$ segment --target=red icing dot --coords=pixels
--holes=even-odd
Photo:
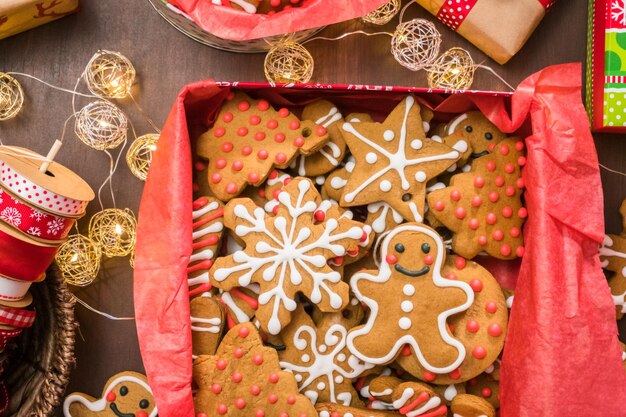
[[[254,139],[258,141],[260,141],[264,140],[266,136],[264,132],[256,132],[254,136]]]
[[[248,133],[248,129],[245,127],[239,127],[237,131],[237,135],[242,137],[247,135]]]
[[[240,326],[238,333],[241,338],[245,338],[249,335],[250,331],[248,327],[244,326],[242,326],[241,328]]]
[[[457,257],[455,260],[455,264],[456,268],[460,270],[464,269],[466,265],[466,261],[465,258],[461,257]]]
[[[457,280],[457,276],[453,273],[449,273],[447,277],[449,279],[453,280]]]
[[[211,182],[215,184],[219,183],[222,179],[222,175],[219,173],[215,173],[211,175]]]
[[[252,152],[252,147],[248,145],[245,145],[242,149],[241,151],[242,155],[246,156],[251,154]]]
[[[433,373],[428,371],[424,371],[423,375],[423,379],[426,381],[433,381],[436,377],[437,376]]]
[[[106,399],[108,402],[112,402],[116,400],[116,394],[112,391],[111,391],[106,395]]]
[[[489,193],[489,197],[488,197],[490,202],[494,203],[498,201],[499,197],[499,196],[498,192],[494,191],[493,191]]]
[[[214,133],[215,137],[222,137],[225,133],[225,129],[223,127],[219,127],[215,129],[214,128]]]
[[[278,127],[278,123],[275,119],[271,119],[266,123],[267,128],[272,129],[274,129]]]
[[[502,210],[502,215],[506,218],[510,218],[512,215],[512,208],[508,206],[505,206]]]
[[[478,237],[478,242],[480,245],[484,245],[487,244],[487,237],[483,235],[482,235]]]
[[[222,120],[227,123],[231,122],[233,119],[233,114],[229,112],[228,112],[223,115]]]
[[[485,182],[485,181],[481,176],[477,176],[474,181],[474,185],[479,188],[481,188],[484,186]]]
[[[344,257],[342,256],[337,256],[332,259],[332,263],[337,266],[341,266],[342,265],[344,261]]]
[[[260,178],[259,174],[255,172],[250,172],[248,175],[248,181],[253,184],[258,182]]]
[[[478,345],[474,347],[472,352],[473,356],[477,359],[483,359],[485,358],[487,353],[485,348],[481,346]]]
[[[224,142],[221,146],[222,151],[227,153],[232,151],[233,147],[233,144],[229,142]]]
[[[264,100],[260,100],[257,106],[259,110],[264,111],[268,110],[270,106],[268,101]]]
[[[488,147],[491,152],[493,152],[494,148],[495,150],[495,146],[496,144],[494,143],[490,143]]]
[[[289,417],[287,413],[283,412],[282,412],[277,416],[280,417]]]
[[[235,404],[236,408],[241,409],[245,408],[246,404],[245,400],[243,398],[239,398],[235,400]]]
[[[431,265],[434,261],[434,259],[432,255],[426,255],[424,258],[424,263],[427,265]]]
[[[275,161],[279,164],[284,164],[287,160],[287,158],[285,154],[281,152],[278,152],[275,157]]]
[[[148,417],[148,416],[147,412],[143,411],[139,411],[135,413],[135,417]]]
[[[514,172],[515,168],[513,164],[509,163],[508,162],[505,166],[505,172],[509,173],[509,174]]]
[[[503,239],[504,235],[504,234],[501,230],[497,229],[493,231],[492,235],[493,239],[497,241],[501,241]]]
[[[443,211],[445,207],[445,204],[441,201],[436,201],[434,205],[434,208],[438,211]]]
[[[482,203],[482,199],[479,195],[475,195],[472,199],[472,206],[475,207],[479,207]]]
[[[283,181],[283,185],[285,186],[289,184],[292,180],[292,178],[290,177],[286,178]]]
[[[221,392],[222,388],[220,384],[214,383],[211,387],[211,391],[215,394],[219,394]]]
[[[209,417],[205,414],[207,413],[199,413],[195,416],[198,417]]]
[[[223,359],[219,359],[216,364],[216,368],[219,370],[224,370],[227,366],[227,362]]]
[[[232,164],[232,169],[236,171],[241,171],[243,168],[243,162],[239,160],[234,160]]]
[[[324,221],[325,217],[325,212],[321,210],[318,210],[314,212],[314,217],[316,221],[320,222]]]
[[[496,186],[500,187],[504,185],[505,181],[503,177],[501,176],[497,176],[494,182],[495,182]]]
[[[304,144],[305,143],[304,138],[300,137],[296,137],[294,140],[294,146],[298,147],[302,147]]]
[[[450,378],[455,379],[459,379],[461,376],[461,370],[462,369],[458,368],[449,374]]]
[[[294,120],[289,123],[289,129],[294,130],[298,129],[300,126],[300,124],[298,120]]]
[[[516,181],[516,186],[518,189],[522,189],[526,186],[525,185],[523,178],[518,178]]]
[[[295,404],[296,400],[295,396],[293,395],[289,395],[287,398],[287,403],[291,405]]]
[[[223,415],[227,413],[228,409],[226,405],[224,404],[219,404],[217,407],[217,413],[221,415]]]
[[[515,195],[515,190],[513,186],[507,186],[505,189],[505,191],[506,195],[510,197],[514,195]]]
[[[493,301],[488,301],[485,306],[485,310],[489,313],[493,314],[497,312],[497,304]]]
[[[453,190],[450,194],[451,199],[454,201],[459,201],[461,198],[461,193],[457,190]]]
[[[327,131],[325,127],[323,126],[318,126],[316,129],[316,135],[319,137],[323,136],[327,134]]]
[[[269,376],[268,378],[269,382],[274,384],[278,382],[279,378],[278,374],[274,372],[272,372]]]
[[[481,390],[481,392],[482,396],[486,398],[490,397],[492,394],[492,390],[490,388],[486,387]]]
[[[527,214],[527,209],[523,207],[521,207],[518,211],[518,217],[522,218],[522,219],[526,218],[528,213]]]
[[[367,241],[369,236],[368,237],[368,233],[364,230],[362,235],[360,239],[358,240],[362,243]]]
[[[195,164],[195,166],[196,170],[201,171],[205,169],[206,169],[206,164],[200,161],[197,161]],[[29,194],[28,198],[32,198],[31,194],[30,196]],[[57,198],[56,195],[55,198]]]
[[[516,254],[518,257],[522,257],[523,256],[525,252],[525,248],[522,246],[518,246],[516,249]]]
[[[238,192],[238,186],[234,183],[229,183],[226,185],[226,189],[227,193],[232,194],[234,194]]]
[[[252,385],[250,389],[250,392],[253,396],[257,396],[260,392],[261,390],[259,389],[261,388],[256,385]]]
[[[488,213],[486,217],[486,222],[491,225],[495,224],[497,220],[497,216],[493,213]]]
[[[241,111],[247,111],[250,107],[250,103],[244,100],[245,101],[241,101],[238,105],[238,109]]]
[[[513,227],[512,229],[511,227],[509,234],[510,232],[511,237],[518,237],[520,234],[520,229],[515,227]]]
[[[397,263],[397,259],[396,256],[392,255],[393,254],[388,254],[385,259],[388,264],[393,264]]]
[[[511,253],[511,249],[510,245],[506,244],[502,244],[500,248],[500,253],[504,256],[509,256]]]
[[[515,147],[517,151],[522,151],[524,148],[524,143],[522,141],[518,141],[517,143],[516,141]]]
[[[275,179],[277,178],[279,173],[278,172],[277,170],[272,170],[269,175],[270,180],[271,179]]]
[[[479,226],[479,222],[476,218],[472,218],[469,222],[469,226],[472,230],[476,230]]]
[[[406,357],[411,355],[412,354],[411,349],[409,345],[404,345],[402,349],[401,350],[401,355]]]
[[[518,159],[518,164],[519,166],[523,166],[526,165],[527,160],[526,159],[524,156],[520,156]]]
[[[258,151],[257,155],[259,159],[264,160],[268,158],[269,156],[268,150],[262,149]]]
[[[286,117],[290,114],[289,110],[285,108],[281,108],[278,112],[279,117],[283,117],[282,118]]]
[[[255,415],[255,417],[264,417],[265,415],[264,411],[262,410],[256,410]]]
[[[261,119],[258,115],[254,115],[249,118],[249,123],[252,125],[256,125],[260,124],[261,120]]]
[[[489,161],[488,161],[486,166],[489,171],[494,171],[496,167],[495,161],[491,160]]]
[[[277,133],[274,137],[275,142],[280,143],[284,142],[286,138],[284,134],[282,133]]]
[[[234,354],[235,358],[241,358],[244,354],[244,350],[240,347],[239,347],[234,350]]]
[[[499,152],[503,155],[508,155],[509,151],[509,147],[507,145],[503,145],[499,148]]]
[[[474,292],[479,292],[483,289],[483,285],[482,281],[478,279],[473,279],[475,280],[471,280],[470,283],[469,283],[472,288]]]
[[[466,325],[467,331],[472,332],[470,333],[475,333],[479,330],[480,326],[478,322],[477,321],[472,319],[473,320],[469,320]]]
[[[498,324],[497,323],[493,323],[488,326],[488,334],[493,337],[497,337],[501,335],[502,331],[502,327]]]
[[[276,403],[278,400],[278,398],[276,394],[270,394],[268,397],[268,401],[272,404]]]
[[[465,217],[466,213],[465,209],[462,207],[457,207],[455,210],[455,217],[458,219],[462,219]]]

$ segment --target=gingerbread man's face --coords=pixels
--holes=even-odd
[[[396,235],[383,249],[383,256],[385,261],[394,272],[403,275],[398,278],[408,279],[413,285],[424,286],[433,285],[432,279],[425,279],[419,280],[417,278],[431,275],[433,270],[442,266],[443,254],[436,240],[432,237],[418,231],[406,231]]]
[[[469,159],[474,159],[490,153],[495,144],[506,138],[505,134],[498,130],[498,128],[479,112],[476,111],[463,114],[457,117],[450,122],[446,134],[451,135],[455,133],[465,138],[469,145]]]

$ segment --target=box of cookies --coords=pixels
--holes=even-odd
[[[272,85],[256,83],[204,81],[188,85],[181,92],[164,127],[147,180],[140,209],[135,267],[135,313],[144,364],[160,416],[355,417],[536,416],[551,408],[558,415],[619,415],[626,388],[622,350],[618,341],[614,304],[597,256],[603,237],[602,191],[594,146],[581,100],[580,65],[549,67],[525,80],[514,94],[471,92],[453,94],[416,88],[348,85]]]

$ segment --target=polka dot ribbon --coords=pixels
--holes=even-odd
[[[18,230],[23,233],[38,239],[43,239],[57,241],[65,239],[74,223],[75,219],[56,216],[50,213],[44,212],[34,208],[26,204],[18,198],[14,197],[0,186],[0,221]]]
[[[443,23],[452,29],[456,31],[467,17],[478,0],[446,0],[439,10],[436,17]],[[555,0],[537,0],[547,10],[554,4]]]

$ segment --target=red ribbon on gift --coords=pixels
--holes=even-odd
[[[477,2],[479,0],[446,0],[439,10],[436,16],[440,21],[453,30],[456,31],[467,17]],[[537,0],[547,10],[554,4],[556,0]]]
[[[0,263],[0,275],[18,280],[29,281],[34,281],[43,274],[54,259],[58,248],[57,246],[46,246],[38,245],[21,240],[1,230],[0,231]]]
[[[38,238],[50,240],[61,240],[66,238],[76,219],[59,217],[34,208],[28,205],[11,195],[4,189],[0,186],[0,220],[12,227],[28,235]]]

